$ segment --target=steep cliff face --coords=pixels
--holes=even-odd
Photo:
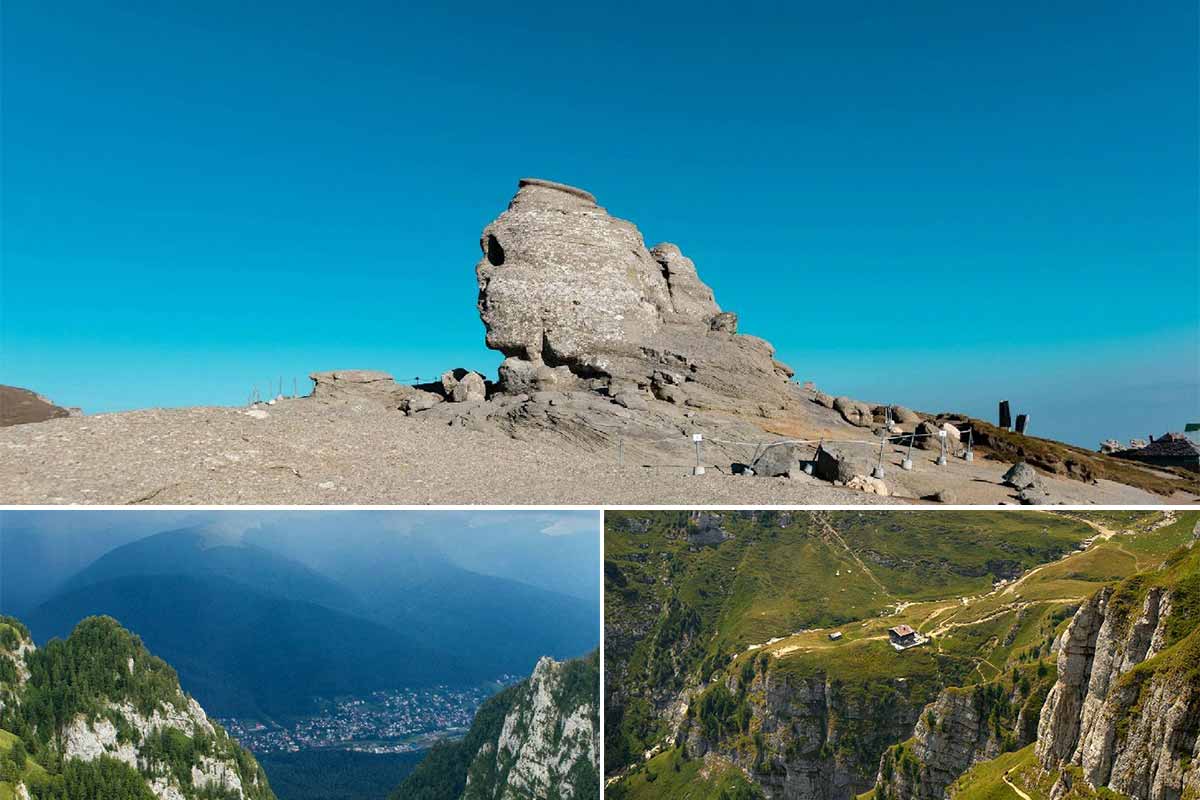
[[[173,669],[147,652],[139,640],[110,618],[84,619],[67,640],[55,640],[42,649],[35,649],[24,626],[10,618],[0,618],[0,729],[12,737],[9,759],[37,763],[37,771],[9,769],[11,790],[19,797],[23,791],[33,798],[56,797],[84,786],[102,796],[149,796],[163,800],[274,800],[265,775],[253,757],[206,717],[204,710],[181,690]]]
[[[1053,679],[1052,671],[1031,667],[1018,674],[989,683],[967,688],[953,687],[942,690],[935,701],[922,710],[910,739],[887,750],[880,761],[876,784],[876,798],[902,800],[940,800],[954,781],[973,765],[1028,745],[1035,740],[1042,705]]]
[[[1045,703],[1038,732],[1037,756],[1044,769],[1063,773],[1053,793],[1062,796],[1076,780],[1084,780],[1092,788],[1107,788],[1141,800],[1173,800],[1200,791],[1200,553],[1189,550],[1176,555],[1156,573],[1138,575],[1113,588],[1102,589],[1081,607],[1063,636],[1058,659],[1059,676]]]
[[[538,663],[528,682],[522,686],[504,720],[498,738],[482,747],[471,764],[463,800],[522,800],[540,798],[580,799],[598,796],[599,755],[598,664],[560,663],[544,657]]]
[[[542,657],[530,678],[493,696],[481,706],[464,740],[437,745],[390,797],[394,800],[594,800],[599,797],[599,651],[586,658],[561,663]]]
[[[882,752],[892,743],[908,734],[929,697],[928,688],[901,678],[846,683],[829,674],[800,676],[772,667],[769,658],[744,662],[749,666],[699,695],[689,709],[680,736],[689,757],[702,757],[713,752],[746,772],[767,798],[797,798],[801,800],[845,800],[871,788]]]

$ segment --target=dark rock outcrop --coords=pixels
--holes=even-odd
[[[0,385],[0,427],[39,422],[79,415],[79,410],[57,406],[46,398],[27,389],[12,386]]]
[[[799,446],[790,443],[767,447],[750,465],[755,475],[763,477],[795,477],[801,472],[801,451]]]
[[[869,463],[866,459],[840,447],[823,444],[817,450],[814,466],[814,474],[824,480],[840,483],[847,483],[857,475],[862,476],[870,474],[871,470]]]

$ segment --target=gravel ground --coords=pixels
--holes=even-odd
[[[565,446],[550,433],[532,432],[518,440],[495,430],[476,430],[436,423],[381,409],[323,405],[300,399],[269,406],[266,418],[256,418],[243,409],[212,407],[160,409],[52,420],[0,429],[0,502],[12,504],[279,504],[718,505],[778,505],[904,503],[949,486],[960,503],[1014,503],[1012,491],[997,484],[1007,465],[981,460],[935,468],[932,453],[915,453],[916,469],[908,474],[899,471],[900,451],[888,453],[888,482],[901,497],[887,498],[837,487],[809,477],[796,480],[731,476],[711,467],[707,475],[693,478],[687,444],[658,452],[629,452],[620,468],[611,450],[592,452]],[[1046,478],[1049,489],[1067,503],[1162,504],[1164,499],[1117,484],[1086,485],[1071,480]]]

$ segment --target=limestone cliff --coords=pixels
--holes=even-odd
[[[1140,800],[1173,800],[1200,792],[1200,550],[1178,552],[1159,572],[1139,575],[1099,592],[1080,608],[1062,638],[1058,659],[1058,679],[1048,697],[1041,716],[1036,752],[1043,769],[1062,773],[1053,794],[1063,796],[1080,779],[1093,788],[1107,788]]]
[[[0,731],[12,736],[8,782],[15,795],[54,796],[64,783],[89,786],[105,795],[124,796],[123,792],[166,800],[274,800],[265,775],[253,757],[208,718],[199,704],[181,691],[174,670],[147,652],[139,640],[110,618],[94,617],[82,621],[67,640],[54,640],[42,649],[35,648],[25,627],[12,618],[0,618]],[[15,768],[16,761],[38,765],[38,769]]]
[[[876,784],[876,798],[940,800],[954,781],[973,765],[1027,745],[1035,740],[1041,709],[1053,679],[1052,671],[1044,671],[1044,667],[1029,667],[1016,675],[973,687],[950,687],[941,691],[936,700],[922,711],[910,739],[888,749],[880,760]]]
[[[528,679],[493,696],[481,706],[467,735],[460,741],[443,743],[433,748],[422,763],[391,795],[392,800],[597,800],[599,796],[599,651],[586,658],[561,663],[544,656]]]
[[[585,675],[574,674],[580,667],[543,657],[538,663],[531,677],[521,688],[505,718],[498,739],[480,749],[469,769],[463,800],[533,800],[539,798],[581,799],[598,796],[599,750],[598,682],[589,681]]]
[[[689,708],[678,738],[690,758],[715,754],[742,769],[768,798],[798,798],[802,800],[847,800],[871,788],[882,751],[910,731],[928,698],[928,687],[900,678],[859,682],[840,680],[833,674],[799,675],[774,667],[769,659],[757,660],[697,696]]]

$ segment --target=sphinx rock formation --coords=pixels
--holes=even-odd
[[[677,404],[731,410],[756,410],[759,404],[781,409],[798,398],[788,381],[793,371],[774,359],[774,348],[764,340],[737,333],[737,315],[720,310],[710,288],[701,281],[694,265],[674,244],[664,243],[648,249],[634,224],[612,216],[583,190],[539,179],[523,179],[507,210],[484,229],[481,239],[482,258],[475,267],[479,286],[478,309],[487,331],[487,345],[507,356],[499,370],[498,392],[515,395],[546,390],[569,391],[589,390],[634,401],[655,398]]]

